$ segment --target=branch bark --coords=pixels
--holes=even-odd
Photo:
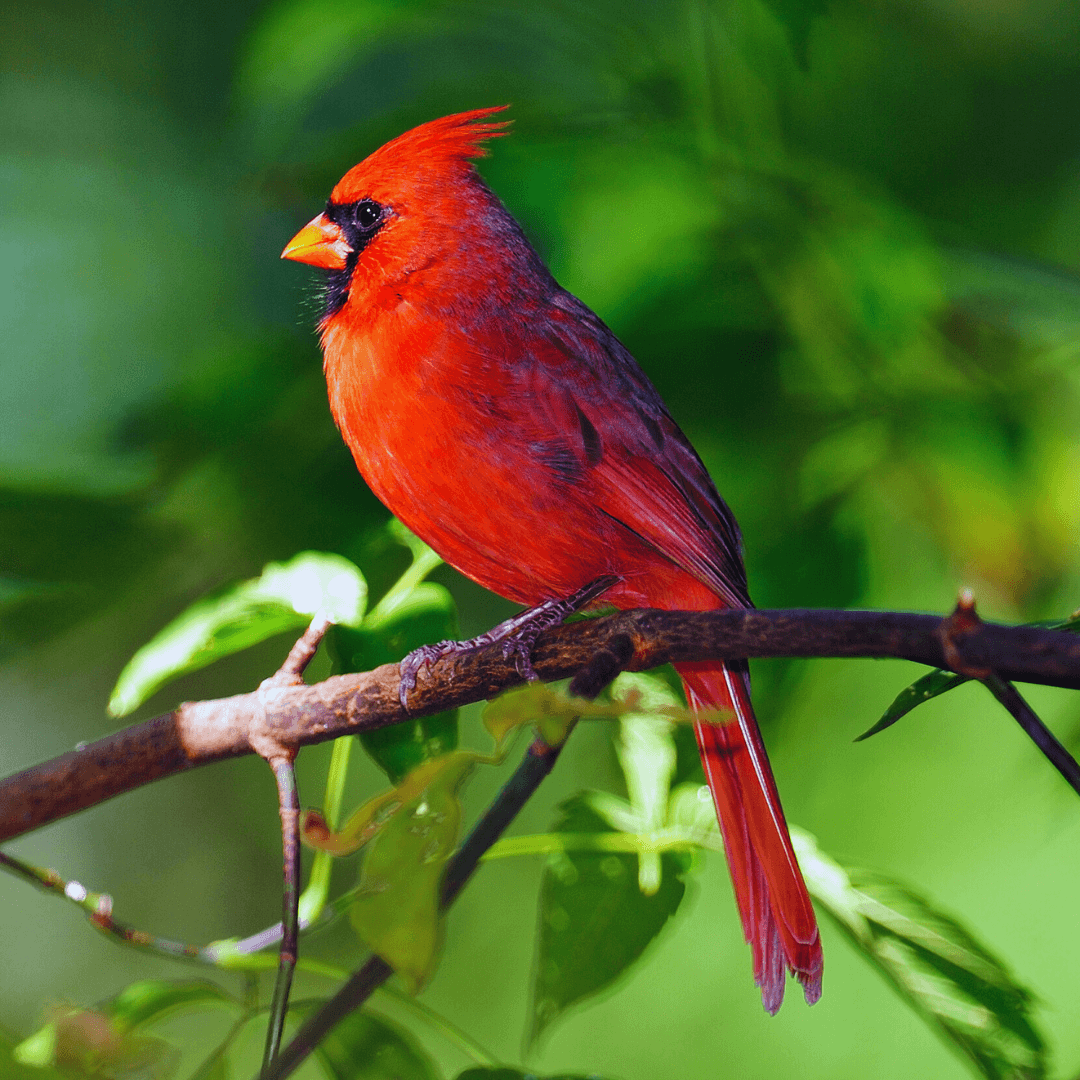
[[[420,674],[406,714],[399,701],[400,677],[396,663],[365,673],[336,676],[316,685],[269,687],[229,698],[190,703],[0,781],[0,841],[7,840],[153,781],[195,767],[253,752],[249,739],[257,727],[285,746],[298,747],[487,699],[523,680],[498,643],[474,654],[446,658]],[[974,620],[959,633],[952,617],[890,612],[813,610],[682,612],[639,610],[558,626],[539,636],[532,653],[533,668],[546,681],[573,676],[618,637],[628,637],[633,650],[624,670],[645,670],[664,663],[746,657],[852,657],[905,659],[958,671],[988,669],[1004,680],[1080,688],[1080,636],[1032,627],[1011,627]]]

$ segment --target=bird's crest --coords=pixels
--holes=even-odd
[[[470,160],[486,156],[485,141],[506,134],[510,121],[482,122],[510,106],[503,105],[454,114],[427,122],[406,132],[382,146],[344,176],[332,192],[331,201],[345,204],[359,195],[367,194],[361,187],[371,176],[381,176],[467,165]]]

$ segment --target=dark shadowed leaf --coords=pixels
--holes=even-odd
[[[220,590],[196,602],[140,649],[122,671],[107,707],[114,717],[126,716],[169,681],[290,629],[302,629],[318,611],[324,611],[335,623],[357,624],[363,616],[367,592],[366,581],[356,566],[344,557],[331,553],[303,552],[286,563],[269,563],[261,576]]]
[[[1017,981],[998,958],[972,936],[959,922],[940,912],[919,895],[883,877],[842,867],[820,851],[813,836],[792,828],[792,838],[810,893],[864,954],[874,962],[903,998],[953,1045],[964,1053],[987,1080],[1038,1080],[1046,1075],[1045,1043],[1032,1018],[1033,1000],[1031,993]]]
[[[631,855],[568,850],[548,857],[541,889],[539,933],[534,967],[529,1042],[532,1046],[552,1022],[568,1008],[610,986],[632,966],[678,908],[685,892],[684,878],[689,859],[681,854],[663,854],[661,878],[656,893],[646,896],[639,887],[637,859]],[[585,803],[585,796],[576,796],[564,803],[554,831],[581,834],[613,832],[607,822]]]
[[[419,646],[458,636],[457,609],[450,594],[442,585],[423,581],[384,616],[380,617],[378,607],[360,628],[335,626],[327,637],[336,673],[366,671],[386,663],[397,662]],[[458,743],[458,710],[451,710],[362,733],[358,736],[363,746],[394,784],[399,783],[416,765],[455,749]]]
[[[315,1050],[316,1057],[332,1080],[442,1080],[434,1063],[405,1031],[390,1022],[364,1011],[355,1011],[336,1026]],[[308,1012],[316,1006],[310,1005],[294,1012]]]

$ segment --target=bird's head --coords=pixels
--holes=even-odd
[[[382,287],[396,287],[412,275],[466,254],[484,232],[484,218],[503,209],[478,178],[471,160],[485,155],[484,141],[505,132],[507,121],[487,121],[506,105],[452,115],[425,123],[390,141],[344,175],[333,190],[324,212],[307,224],[287,245],[281,256],[329,271],[323,327],[346,305],[367,308]]]

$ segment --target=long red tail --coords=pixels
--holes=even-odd
[[[705,774],[714,799],[746,939],[752,947],[755,978],[766,1010],[773,1015],[782,1004],[788,968],[803,986],[807,1003],[812,1004],[820,998],[823,959],[816,919],[793,849],[772,773],[751,704],[747,677],[713,662],[677,665],[692,708],[733,710],[738,720],[725,723],[697,723],[695,728]]]

